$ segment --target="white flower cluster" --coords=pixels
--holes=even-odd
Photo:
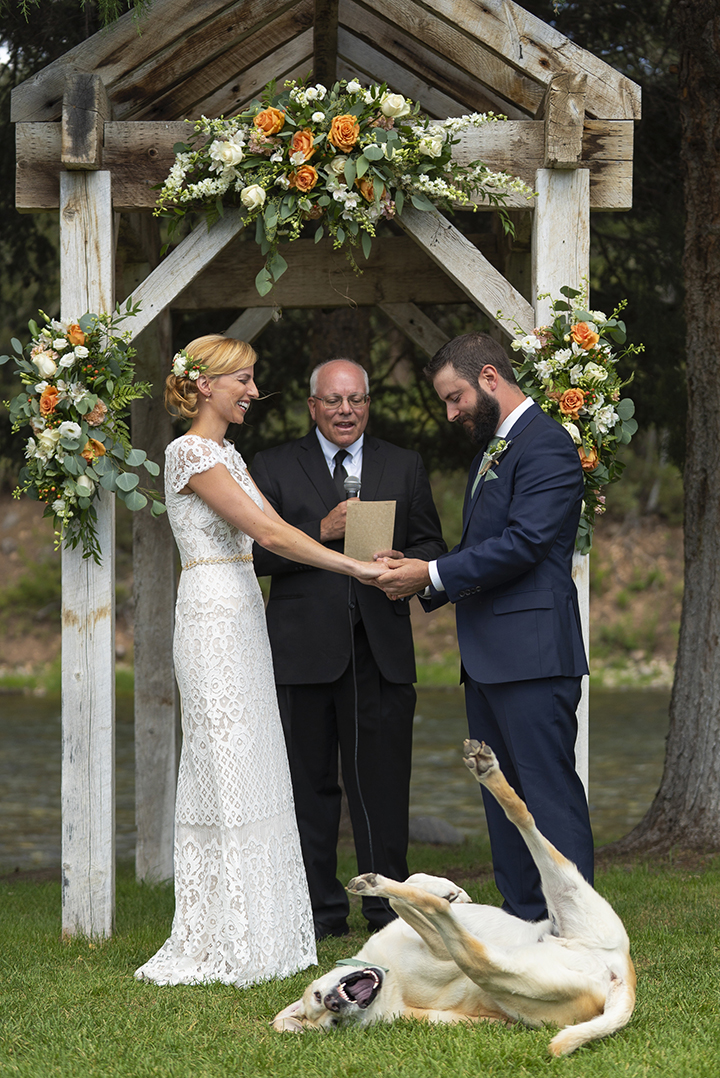
[[[324,99],[327,93],[327,88],[323,85],[319,83],[315,85],[305,88],[299,88],[295,86],[290,90],[290,100],[296,102],[303,108],[307,106],[310,102],[321,101]]]

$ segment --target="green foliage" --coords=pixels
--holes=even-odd
[[[228,986],[160,987],[134,982],[132,971],[166,939],[173,911],[172,887],[137,885],[129,865],[118,872],[117,932],[109,942],[60,941],[60,882],[0,881],[0,936],[4,961],[0,1055],[3,1071],[24,1078],[150,1078],[213,1078],[271,1076],[279,1078],[323,1078],[382,1074],[390,1078],[456,1078],[460,1075],[520,1075],[538,1078],[560,1068],[565,1078],[659,1078],[670,1074],[685,1078],[715,1078],[720,1064],[716,1017],[716,957],[720,941],[717,907],[720,867],[717,858],[691,867],[645,864],[613,866],[598,872],[597,887],[611,902],[626,924],[638,973],[638,1007],[628,1026],[616,1035],[584,1047],[558,1063],[546,1055],[552,1029],[506,1028],[499,1024],[436,1026],[413,1021],[331,1034],[278,1035],[268,1025],[274,1014],[300,995],[311,978],[359,948],[365,938],[358,904],[353,900],[350,937],[323,941],[319,947],[320,967],[241,991]],[[487,849],[474,841],[457,848],[410,847],[410,868],[452,877],[479,900],[497,904]],[[350,855],[342,851],[340,871],[345,879],[355,871]]]

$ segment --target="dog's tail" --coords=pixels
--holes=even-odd
[[[610,1034],[624,1027],[632,1015],[635,1004],[635,981],[634,972],[631,965],[628,978],[620,977],[612,973],[603,1013],[591,1020],[567,1027],[560,1031],[549,1044],[549,1052],[555,1056],[567,1055],[583,1044]]]

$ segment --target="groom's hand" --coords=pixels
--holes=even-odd
[[[343,538],[346,530],[347,507],[348,501],[341,501],[336,506],[320,523],[320,541],[324,543]]]
[[[388,571],[377,579],[376,584],[383,589],[389,598],[399,598],[413,595],[423,591],[431,582],[428,567],[428,562],[417,559],[404,558],[397,561],[387,561]]]

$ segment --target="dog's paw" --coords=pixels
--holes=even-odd
[[[410,885],[415,886],[451,903],[472,903],[471,898],[463,889],[448,879],[421,873],[417,873],[410,876],[405,882]]]
[[[346,886],[346,890],[351,893],[366,895],[379,893],[381,886],[385,878],[376,873],[371,872],[360,875],[351,879]]]
[[[478,782],[482,782],[494,771],[499,770],[499,766],[494,752],[484,742],[480,743],[471,739],[464,740],[463,751],[465,752],[464,763],[474,775]]]

